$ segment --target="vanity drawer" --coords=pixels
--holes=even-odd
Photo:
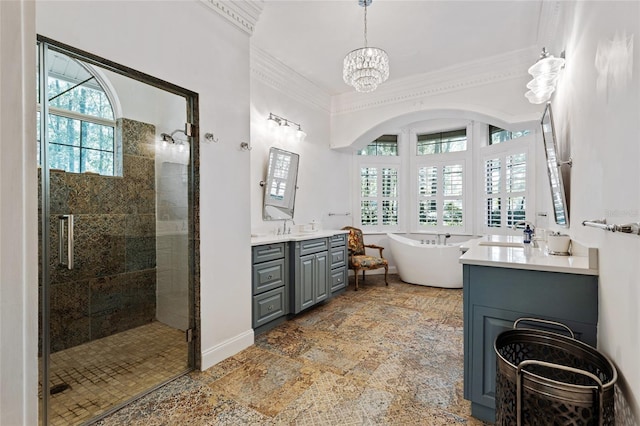
[[[277,243],[273,244],[268,244],[256,246],[252,247],[253,263],[259,263],[276,259],[284,258],[285,254],[285,243]]]
[[[347,285],[347,267],[342,267],[331,271],[331,291],[332,293],[338,290],[345,288]]]
[[[300,255],[305,255],[319,252],[328,250],[328,238],[320,238],[316,239],[300,241]]]
[[[286,314],[285,309],[285,287],[283,286],[253,297],[253,328],[256,328],[269,322]]]
[[[285,284],[285,262],[283,258],[271,261],[262,263],[253,266],[252,289],[254,295],[267,291]]]
[[[334,269],[338,267],[345,266],[346,264],[346,258],[347,254],[344,246],[331,249],[331,269]]]
[[[348,234],[337,234],[330,237],[331,241],[331,247],[335,247],[342,246],[346,244],[346,238]]]

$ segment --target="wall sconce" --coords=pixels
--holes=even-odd
[[[558,77],[560,70],[565,66],[564,52],[562,52],[560,58],[556,58],[552,55],[543,47],[542,52],[537,62],[528,69],[528,73],[534,77],[527,85],[528,90],[524,95],[531,103],[540,104],[547,102],[550,98],[556,87]]]
[[[189,154],[189,146],[188,142],[180,139],[174,138],[175,134],[180,132],[186,135],[185,130],[177,129],[170,134],[164,133],[160,133],[160,145],[159,145],[162,150],[174,150],[180,153],[184,153]]]
[[[269,112],[269,116],[267,122],[269,128],[278,132],[283,137],[288,140],[296,140],[300,142],[303,142],[307,134],[301,129],[301,125],[292,121]]]

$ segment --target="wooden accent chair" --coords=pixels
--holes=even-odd
[[[377,245],[365,245],[363,239],[363,232],[359,229],[351,226],[347,226],[341,229],[349,231],[348,239],[349,265],[349,269],[353,269],[355,274],[355,291],[358,291],[358,273],[361,269],[364,281],[366,270],[372,270],[384,267],[385,271],[385,283],[388,287],[387,275],[388,277],[388,262],[383,256],[382,252],[385,248]],[[365,248],[379,249],[379,257],[366,255]]]

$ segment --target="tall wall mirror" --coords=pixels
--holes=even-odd
[[[267,176],[264,185],[263,220],[280,220],[293,219],[299,159],[299,155],[288,151],[272,147],[269,152]]]
[[[561,161],[558,157],[558,148],[551,106],[549,102],[545,109],[541,120],[541,124],[547,164],[547,169],[549,178],[552,200],[555,222],[559,226],[569,227],[569,209],[561,167],[566,164],[571,165],[571,160],[567,161]]]

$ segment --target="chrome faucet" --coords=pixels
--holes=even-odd
[[[287,228],[287,221],[290,220],[292,225],[295,225],[295,222],[292,220],[294,219],[285,219],[284,218],[283,223],[282,235],[289,234],[291,233],[291,228],[290,226],[288,230]]]
[[[514,230],[518,230],[520,226],[521,227],[524,228],[528,225],[532,231],[532,235],[535,235],[535,227],[532,222],[526,221],[517,221],[512,225],[512,229]]]
[[[532,238],[535,234],[535,227],[532,222],[526,221],[518,221],[513,224],[512,227],[513,230],[518,230],[518,227],[521,226],[525,229],[528,224],[532,232],[531,233],[532,240],[531,242],[533,247],[537,248],[538,247],[537,240]]]

